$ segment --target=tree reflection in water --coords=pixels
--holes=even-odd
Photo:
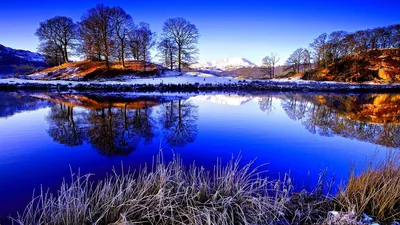
[[[48,134],[56,141],[62,144],[69,146],[78,146],[83,144],[84,138],[84,133],[82,125],[81,127],[82,122],[80,118],[78,122],[75,121],[74,115],[74,111],[73,106],[68,106],[64,104],[57,104],[52,106],[49,114],[47,120],[50,125],[48,130]]]
[[[150,144],[156,135],[161,135],[170,147],[181,147],[193,142],[197,135],[198,107],[189,100],[178,97],[171,98],[155,97],[111,98],[100,95],[96,96],[50,93],[42,93],[28,97],[22,94],[10,93],[0,93],[0,97],[4,102],[0,108],[0,117],[6,117],[21,112],[51,106],[50,111],[46,118],[49,125],[47,132],[55,141],[68,146],[78,146],[84,143],[89,143],[102,154],[107,156],[128,155],[138,147],[140,143]],[[341,136],[346,138],[360,140],[388,147],[400,148],[400,94],[350,94],[346,95],[332,94],[312,94],[272,93],[268,95],[250,97],[258,101],[260,110],[269,114],[276,110],[279,102],[289,118],[298,121],[310,132],[324,136]]]
[[[301,121],[305,128],[312,133],[317,133],[323,136],[331,136],[338,135],[346,138],[355,139],[393,148],[400,148],[400,95],[364,95],[298,95],[287,95],[282,98],[282,106],[289,118]]]
[[[162,133],[170,146],[182,146],[195,140],[197,133],[197,107],[190,102],[182,99],[166,102],[161,99],[141,98],[116,101],[85,96],[71,95],[57,95],[54,94],[45,96],[45,99],[57,103],[50,110],[47,120],[49,124],[48,134],[57,142],[69,146],[76,146],[81,145],[85,142],[89,143],[103,155],[108,156],[126,156],[136,149],[141,142],[145,144],[150,144],[156,135],[157,122],[161,122]],[[153,111],[153,107],[160,104],[159,108],[165,113],[161,116]]]
[[[163,132],[168,144],[173,147],[176,146],[181,147],[189,143],[193,143],[197,135],[198,106],[193,105],[191,101],[185,100],[180,100],[176,101],[172,101],[168,104],[164,104],[163,111],[161,114],[161,122],[163,126]]]

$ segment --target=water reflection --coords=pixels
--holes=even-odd
[[[327,137],[338,136],[376,144],[382,146],[396,148],[400,148],[400,94],[354,94],[350,95],[326,94],[272,93],[259,96],[244,95],[215,95],[197,96],[192,98],[186,97],[157,96],[153,97],[143,96],[123,96],[95,94],[71,94],[49,93],[31,94],[1,93],[0,117],[7,117],[28,110],[35,110],[39,108],[50,107],[46,120],[48,124],[47,134],[55,141],[66,146],[79,146],[87,143],[93,146],[101,154],[107,156],[127,156],[136,149],[140,143],[151,144],[156,135],[161,135],[168,145],[172,147],[181,147],[194,142],[197,136],[198,106],[191,100],[203,100],[215,103],[236,105],[247,104],[251,101],[256,101],[259,105],[259,109],[269,115],[273,113],[277,107],[281,107],[290,119],[301,122],[305,129],[312,133]]]
[[[338,135],[347,138],[373,143],[387,147],[400,148],[400,95],[377,94],[365,95],[367,94],[343,96],[345,95],[303,95],[295,94],[293,95],[285,95],[282,99],[282,107],[291,119],[300,121],[309,132],[328,137]]]
[[[197,127],[198,111],[197,107],[189,101],[177,100],[179,101],[172,101],[168,104],[164,104],[161,111],[160,115],[161,119],[160,120],[163,126],[163,132],[168,144],[171,146],[183,146],[189,143],[193,143],[197,135]]]
[[[69,146],[79,146],[86,142],[91,144],[101,154],[107,156],[126,156],[131,154],[143,140],[143,144],[151,144],[153,139],[157,133],[161,133],[169,145],[182,147],[188,143],[194,142],[197,134],[197,126],[198,112],[197,107],[190,101],[181,97],[134,97],[129,98],[101,97],[93,95],[59,94],[45,93],[47,94],[36,94],[31,96],[37,99],[43,99],[55,103],[50,109],[47,119],[49,125],[48,134],[57,142]],[[160,127],[163,132],[158,132]]]
[[[29,97],[29,95],[24,93],[8,93],[0,92],[0,118],[6,118],[25,111],[38,110],[36,109],[44,108],[52,104],[49,102]]]
[[[85,138],[85,133],[83,130],[82,125],[84,122],[81,116],[77,116],[77,120],[74,115],[74,107],[60,103],[52,106],[48,116],[47,115],[47,120],[49,124],[48,134],[56,141],[62,144],[69,146],[77,146],[82,145]]]

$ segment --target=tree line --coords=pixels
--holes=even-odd
[[[355,32],[337,31],[330,33],[331,34],[324,33],[317,37],[310,45],[308,49],[300,48],[295,50],[286,62],[287,69],[291,69],[295,73],[303,72],[313,68],[326,68],[332,64],[337,64],[340,59],[349,55],[354,55],[373,49],[400,48],[400,24],[385,27],[381,27],[365,30],[360,30]]]
[[[108,70],[110,67],[110,63],[114,61],[118,61],[126,68],[125,62],[127,58],[144,61],[145,63],[151,59],[150,50],[157,45],[158,55],[162,64],[171,69],[177,68],[180,72],[184,63],[191,63],[195,61],[198,51],[196,45],[200,36],[199,31],[196,26],[189,21],[181,17],[168,19],[164,23],[162,36],[158,39],[155,33],[151,29],[149,23],[141,22],[136,24],[128,13],[120,7],[111,7],[100,4],[90,9],[81,17],[80,22],[74,22],[71,18],[62,16],[57,16],[40,23],[40,25],[35,34],[39,39],[39,52],[46,56],[49,63],[58,65],[69,62],[70,56],[73,54],[90,60],[99,61],[105,61]]]

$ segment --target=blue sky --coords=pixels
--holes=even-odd
[[[120,6],[130,13],[136,22],[144,21],[149,23],[154,31],[160,36],[163,23],[168,18],[181,16],[186,18],[199,27],[201,35],[199,46],[201,61],[206,61],[232,57],[244,57],[256,63],[260,62],[263,57],[271,52],[277,52],[281,58],[281,64],[297,47],[307,47],[312,40],[323,32],[331,32],[337,30],[352,31],[400,23],[400,0],[372,0],[300,1],[281,1],[259,0],[236,1],[186,0],[154,1],[150,0],[138,1],[133,0],[125,1],[113,1],[109,0],[99,1],[90,0],[50,1],[25,0],[15,1],[9,0],[0,2],[0,44],[14,48],[36,51],[38,41],[34,34],[40,22],[57,15],[69,16],[77,21],[87,9],[101,3],[111,6]]]

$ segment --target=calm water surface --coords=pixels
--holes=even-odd
[[[187,164],[195,160],[197,164],[211,169],[218,157],[226,160],[241,154],[245,163],[256,158],[258,164],[269,162],[268,169],[270,178],[277,178],[289,170],[297,187],[310,187],[315,183],[319,173],[329,167],[329,175],[334,175],[336,180],[346,179],[351,162],[360,165],[379,150],[378,157],[383,157],[388,150],[400,148],[400,95],[390,94],[315,94],[293,93],[272,93],[261,95],[224,95],[220,94],[206,95],[143,94],[59,93],[8,93],[0,92],[0,215],[4,217],[17,211],[21,211],[31,198],[34,189],[38,189],[42,186],[46,189],[57,190],[64,177],[68,177],[71,169],[83,173],[95,173],[95,179],[101,178],[114,167],[120,168],[121,162],[126,166],[136,167],[146,162],[151,162],[153,156],[162,148],[166,158],[171,158],[172,152],[179,153]]]

